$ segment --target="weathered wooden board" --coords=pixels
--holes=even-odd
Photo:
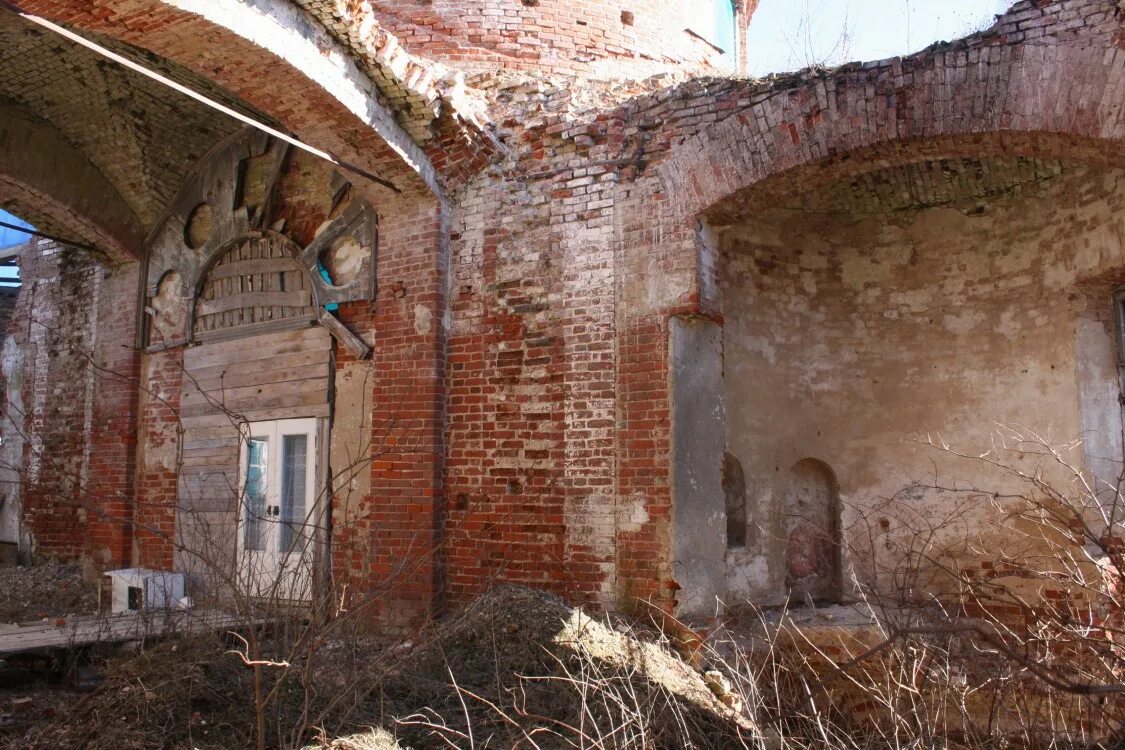
[[[275,395],[263,395],[257,398],[241,402],[228,402],[224,404],[203,403],[195,405],[181,407],[180,412],[181,422],[186,429],[198,424],[192,419],[218,414],[229,419],[240,415],[246,417],[246,421],[259,421],[249,418],[249,414],[264,410],[274,410],[286,408],[290,410],[288,416],[271,418],[278,419],[313,416],[306,407],[314,407],[325,401],[325,394],[311,390],[298,393],[290,393]]]
[[[239,419],[248,421],[329,416],[329,400],[331,335],[322,327],[309,327],[190,347],[186,352],[180,408],[182,439],[179,502],[182,513],[236,511],[241,443]]]
[[[232,277],[269,274],[277,272],[301,271],[302,267],[298,260],[290,258],[278,258],[274,259],[263,259],[234,261],[214,267],[208,275],[208,280],[224,279]]]
[[[226,313],[250,307],[307,307],[311,302],[310,292],[303,290],[294,291],[265,291],[233,292],[226,296],[213,300],[199,303],[196,314],[203,315],[211,315],[219,313]],[[240,319],[238,323],[245,323]]]
[[[328,332],[319,327],[311,326],[303,328],[206,344],[189,348],[185,351],[184,366],[194,377],[200,369],[272,359],[288,354],[318,353],[326,361],[330,338]]]
[[[298,407],[290,406],[245,411],[240,415],[247,421],[262,421],[300,417],[327,417],[329,413],[329,407],[326,403],[313,406]],[[224,413],[206,416],[196,416],[182,419],[182,423],[185,429],[204,427],[216,427],[232,424],[232,418]]]
[[[24,624],[0,625],[0,656],[46,650],[67,649],[90,644],[122,642],[182,633],[197,633],[228,629],[238,629],[259,624],[262,620],[252,620],[219,610],[201,609],[197,610],[146,611],[107,615],[72,616],[60,620],[38,621]]]
[[[236,378],[229,383],[235,387],[300,378],[302,374],[296,373],[286,378],[283,373],[287,370],[318,365],[324,368],[323,372],[327,373],[327,352],[311,348],[303,351],[277,354],[267,354],[260,360],[252,359],[257,356],[258,352],[247,352],[245,360],[237,362],[226,361],[219,364],[198,366],[187,369],[184,380],[187,387],[194,387],[196,383],[204,384],[225,383],[227,378]],[[258,362],[266,362],[266,368],[258,366]]]
[[[193,377],[185,385],[185,394],[258,386],[308,379],[325,379],[328,374],[328,362],[318,361],[312,364],[298,364],[290,366],[292,360],[302,358],[324,360],[323,352],[311,352],[303,355],[283,355],[272,362],[270,368],[264,371],[245,371],[234,368],[226,368],[217,376],[205,377]]]
[[[272,324],[294,317],[315,317],[318,311],[309,275],[300,259],[300,249],[284,236],[271,232],[249,234],[226,250],[202,280],[194,314],[193,333],[197,339],[206,339],[232,329]]]

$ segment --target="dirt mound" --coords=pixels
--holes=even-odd
[[[439,626],[434,638],[395,665],[384,686],[382,696],[395,719],[393,725],[402,745],[417,748],[448,747],[447,740],[480,748],[606,746],[630,746],[623,738],[644,735],[642,746],[653,748],[732,748],[750,744],[752,725],[717,698],[704,676],[674,655],[655,635],[591,617],[550,594],[504,585],[486,594],[456,618]]]
[[[109,660],[104,681],[95,691],[79,698],[65,711],[57,712],[55,720],[0,743],[5,750],[81,748],[88,750],[138,750],[150,748],[253,748],[253,694],[249,671],[223,651],[217,640],[178,640],[165,642],[136,655]]]

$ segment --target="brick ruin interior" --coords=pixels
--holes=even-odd
[[[79,559],[93,573],[132,565],[189,572],[201,596],[210,570],[237,570],[264,550],[309,560],[298,599],[321,587],[375,596],[373,618],[403,629],[457,607],[500,580],[545,588],[592,606],[627,609],[644,600],[686,616],[712,614],[718,605],[841,602],[874,559],[895,554],[890,539],[911,532],[886,505],[906,501],[915,515],[953,519],[937,532],[970,568],[977,545],[1007,543],[996,503],[959,504],[940,492],[902,491],[934,474],[990,487],[979,466],[936,457],[924,438],[938,434],[976,451],[998,424],[1022,424],[1081,444],[1082,467],[1114,485],[1122,465],[1120,284],[1125,281],[1125,21],[1113,0],[1020,0],[988,29],[907,57],[757,80],[736,76],[755,0],[716,0],[714,12],[732,17],[733,40],[718,40],[690,9],[660,0],[360,0],[220,0],[216,2],[23,0],[19,6],[243,115],[332,154],[342,167],[235,120],[20,16],[0,9],[0,205],[55,239],[33,239],[20,252],[21,289],[0,354],[4,387],[0,540],[19,554]]]

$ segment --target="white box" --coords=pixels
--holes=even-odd
[[[129,568],[105,572],[112,582],[111,595],[111,614],[140,610],[165,609],[176,609],[185,598],[185,579],[184,574],[140,568]]]

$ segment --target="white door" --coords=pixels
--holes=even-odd
[[[240,469],[240,489],[241,507],[238,534],[240,576],[245,592],[255,597],[290,600],[307,600],[311,598],[311,588],[315,523],[312,517],[315,501],[316,419],[309,418],[250,423],[248,437],[243,441]]]

